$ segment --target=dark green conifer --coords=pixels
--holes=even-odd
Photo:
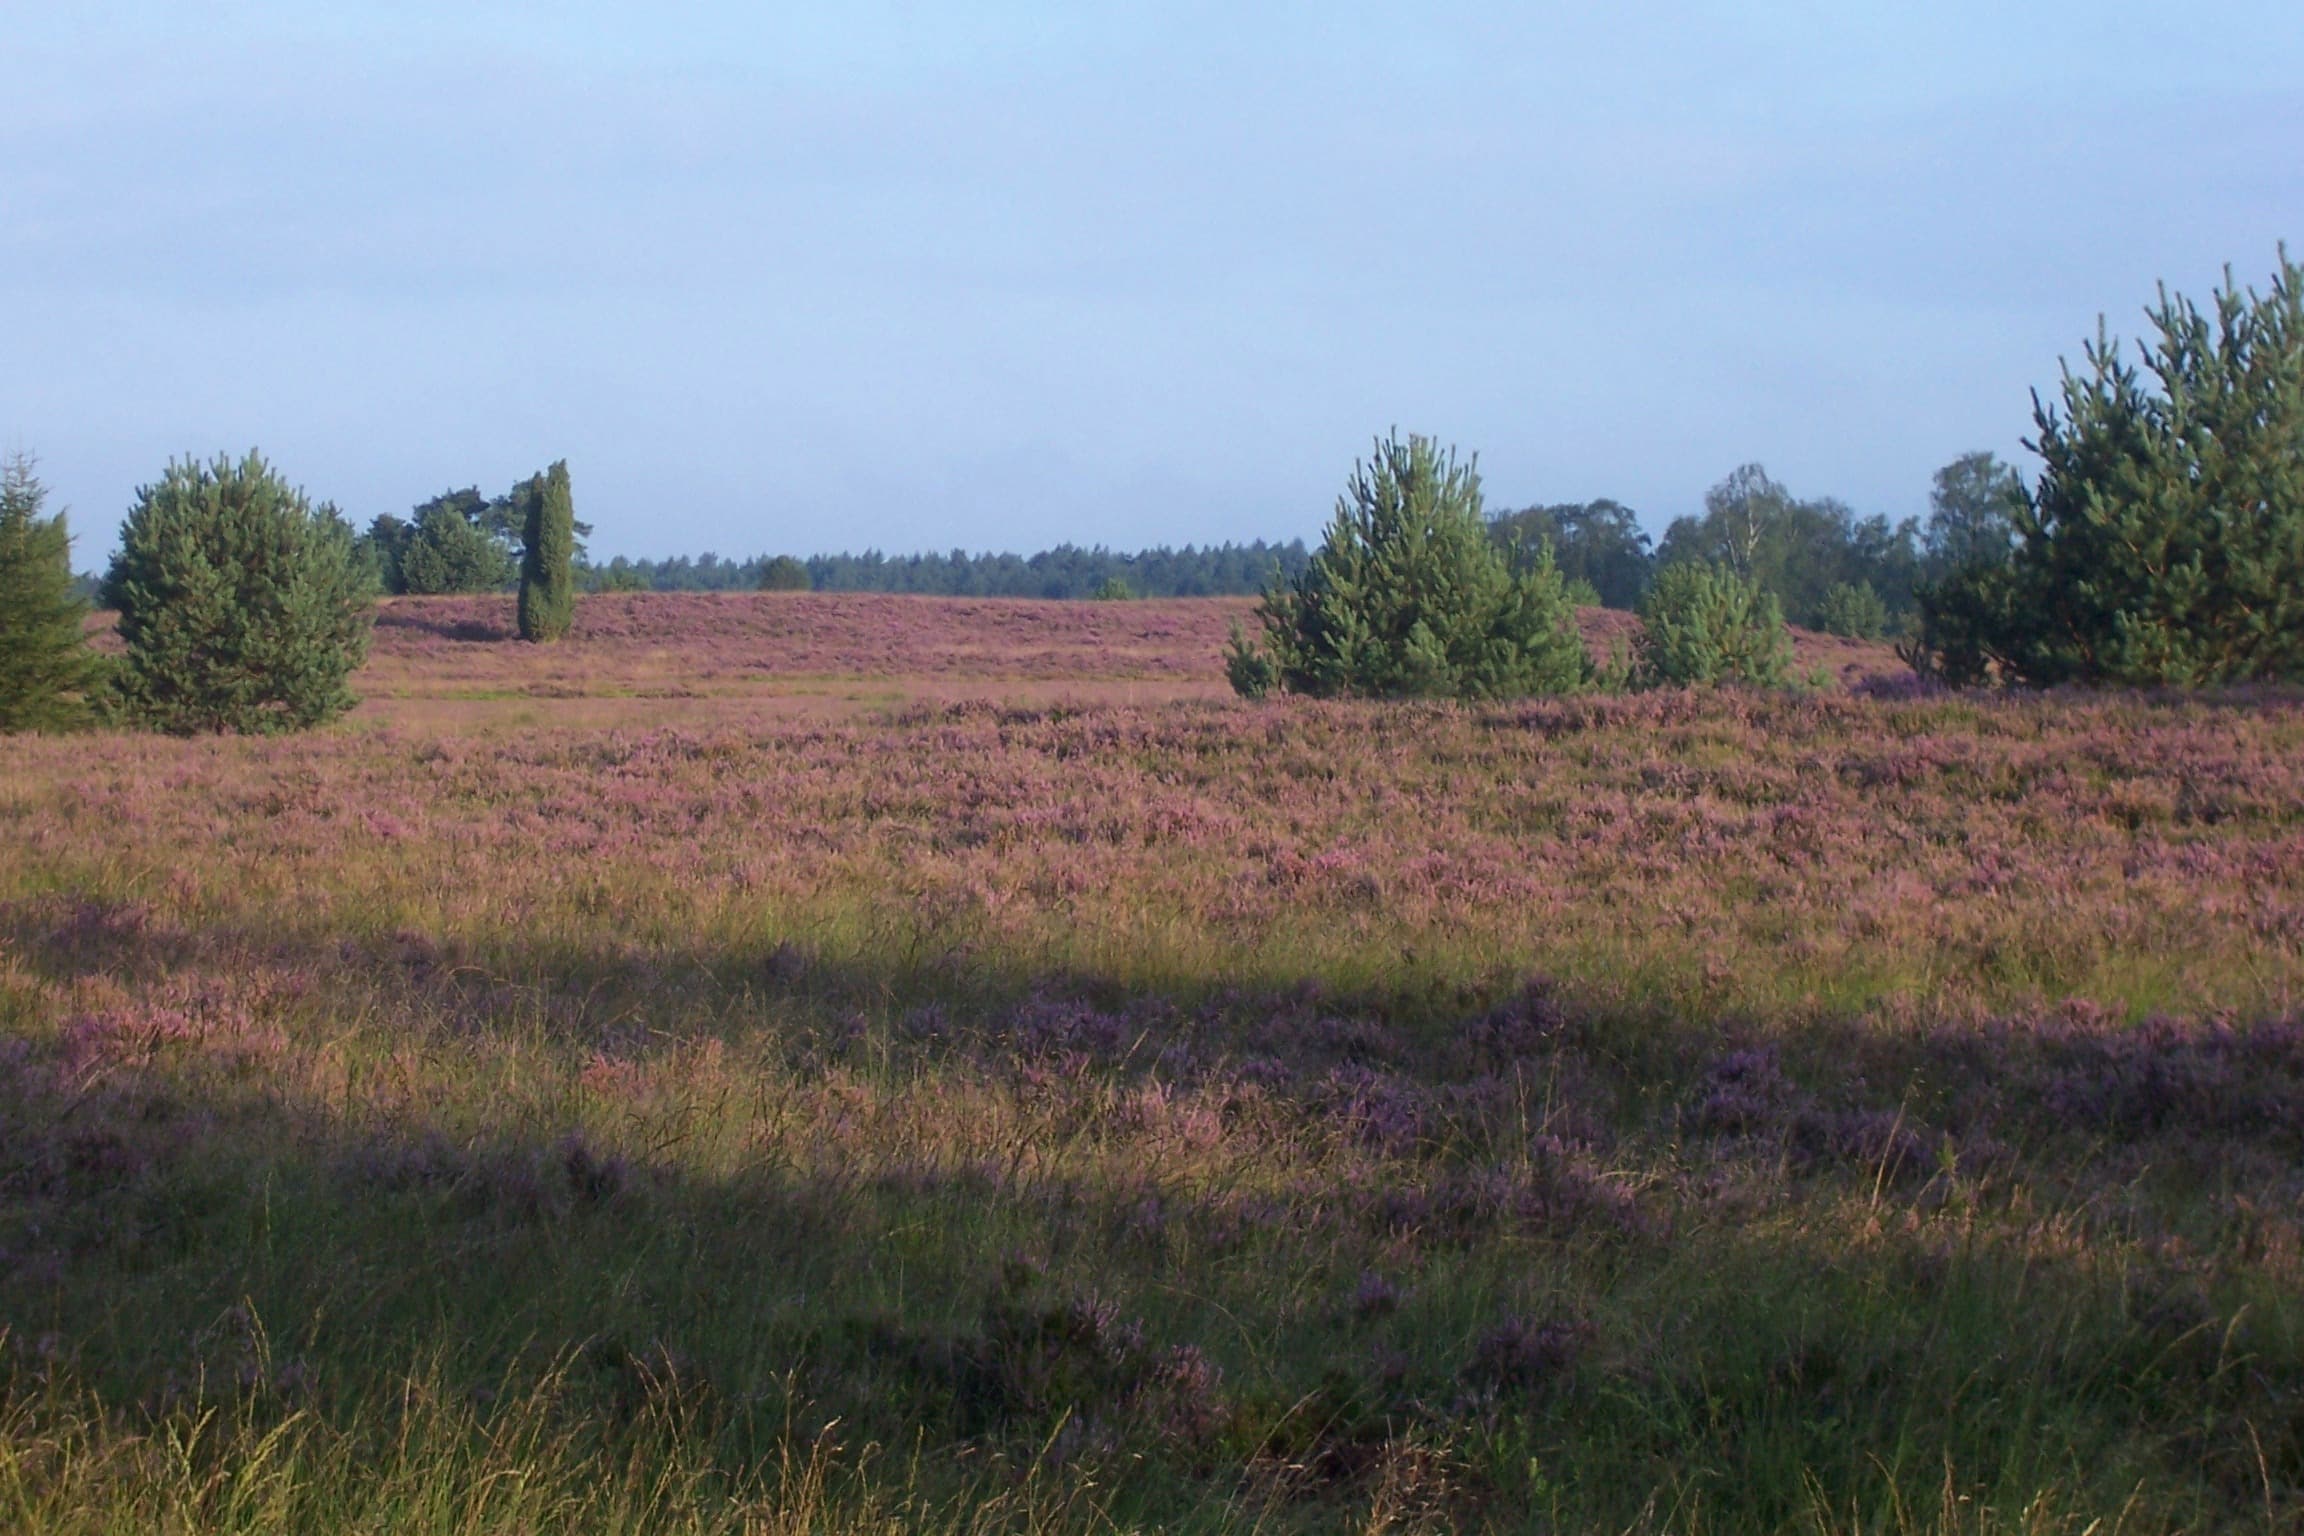
[[[2061,410],[2035,401],[2040,480],[2013,508],[2015,540],[2003,558],[1971,563],[1922,593],[1920,635],[1908,653],[1918,666],[1960,684],[1992,677],[2035,684],[2206,685],[2304,677],[2304,275],[2283,250],[2270,292],[2241,291],[2228,275],[2209,315],[2164,289],[2148,316],[2159,338],[2135,368],[2103,332],[2085,350],[2086,368],[2064,373]]]
[[[1820,606],[1816,627],[1825,633],[1854,639],[1877,640],[1886,632],[1890,621],[1886,605],[1869,582],[1840,582],[1828,589]]]
[[[1299,579],[1269,588],[1260,611],[1273,674],[1288,691],[1319,695],[1497,698],[1573,690],[1588,685],[1593,673],[1557,570],[1547,549],[1515,570],[1488,533],[1476,468],[1422,437],[1378,439],[1372,461],[1357,465],[1322,546]],[[1236,687],[1248,693],[1270,683],[1249,647],[1237,646],[1227,665]]]
[[[802,592],[810,590],[812,584],[807,565],[791,555],[777,555],[768,561],[762,569],[757,585],[758,590],[764,592]]]
[[[554,643],[565,636],[573,624],[576,588],[573,564],[575,533],[571,485],[566,460],[561,460],[523,486],[520,493],[526,509],[524,547],[518,603],[518,629],[524,641]]]
[[[253,451],[240,461],[172,462],[160,482],[140,489],[104,584],[104,602],[117,609],[125,655],[117,679],[119,697],[132,718],[169,733],[273,733],[323,724],[354,705],[346,680],[365,657],[373,602],[371,578],[354,555],[354,532],[330,504],[314,505]]]
[[[28,456],[15,453],[0,463],[0,732],[69,729],[89,722],[89,698],[101,674],[101,663],[87,645],[83,625],[88,606],[78,597],[69,563],[71,543],[63,513],[43,518],[45,491]]]
[[[1740,576],[1725,566],[1702,561],[1676,561],[1663,566],[1639,606],[1642,627],[1634,655],[1634,682],[1645,687],[1686,686],[1738,683],[1762,687],[1781,687],[1788,679],[1792,656],[1791,641],[1777,598],[1757,581]]]

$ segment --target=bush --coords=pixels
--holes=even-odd
[[[101,664],[86,642],[82,624],[88,609],[70,567],[70,540],[63,514],[41,517],[46,494],[28,457],[17,453],[0,463],[0,732],[69,729],[89,722],[89,699],[101,675]]]
[[[1510,697],[1583,688],[1593,675],[1559,576],[1547,550],[1516,573],[1487,533],[1476,469],[1422,437],[1378,439],[1371,462],[1357,465],[1321,548],[1298,579],[1269,587],[1259,610],[1270,673],[1283,688],[1312,695]],[[1227,664],[1236,689],[1264,678],[1266,666],[1237,653]]]
[[[1094,601],[1131,601],[1135,595],[1127,582],[1118,576],[1106,576],[1091,593]]]
[[[1269,652],[1254,643],[1240,622],[1236,618],[1231,624],[1225,655],[1226,674],[1237,695],[1252,699],[1264,699],[1280,686],[1280,669]]]
[[[2269,293],[2239,292],[2228,275],[2209,316],[2164,289],[2148,316],[2159,337],[2138,371],[2103,332],[2085,349],[2086,371],[2064,370],[2061,411],[2034,400],[2041,478],[2013,505],[2014,543],[1961,566],[1921,592],[1919,633],[1906,654],[1918,670],[1958,685],[1994,679],[2032,684],[2207,685],[2304,677],[2304,330],[2304,277],[2284,249]]]
[[[1755,582],[1707,562],[1688,561],[1663,566],[1638,609],[1643,624],[1635,652],[1634,675],[1638,685],[1647,687],[1705,685],[1733,682],[1765,687],[1782,686],[1788,680],[1792,647],[1777,599]]]
[[[779,555],[768,561],[763,569],[758,582],[758,590],[765,592],[809,591],[812,585],[807,565],[790,555]]]
[[[1853,584],[1837,583],[1826,592],[1819,609],[1818,628],[1827,633],[1848,638],[1868,640],[1878,639],[1887,631],[1889,616],[1885,603],[1867,581]]]
[[[546,644],[562,639],[572,626],[575,605],[574,554],[575,537],[571,485],[566,462],[562,459],[526,484],[519,493],[525,512],[525,535],[517,618],[521,639]]]
[[[373,591],[353,552],[353,531],[329,504],[315,506],[253,452],[237,463],[222,455],[211,464],[172,462],[159,483],[139,490],[105,581],[104,601],[117,609],[125,655],[117,675],[119,700],[131,718],[169,733],[272,733],[322,724],[354,705],[346,680],[366,655]]]

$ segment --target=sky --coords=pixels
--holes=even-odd
[[[2133,339],[2159,283],[2204,300],[2226,269],[2261,287],[2285,238],[2304,250],[2304,7],[2290,0],[1515,4],[1215,4],[440,0],[0,0],[0,448],[28,450],[95,567],[135,494],[174,458],[253,448],[358,523],[468,483],[492,492],[566,457],[595,558],[1317,538],[1357,457],[1394,427],[1477,452],[1490,508],[1614,496],[1657,533],[1739,463],[1892,519],[1925,513],[1931,472],[1974,448],[2026,465],[2032,401],[2105,320]]]

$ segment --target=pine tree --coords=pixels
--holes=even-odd
[[[564,637],[572,626],[575,602],[573,558],[575,536],[571,484],[566,462],[562,459],[526,484],[520,493],[525,504],[525,537],[518,605],[518,622],[520,637],[531,642],[554,642]]]
[[[1841,582],[1828,589],[1820,606],[1816,627],[1825,633],[1854,639],[1877,640],[1886,632],[1890,621],[1886,606],[1874,588],[1867,582],[1849,583]]]
[[[120,612],[119,630],[126,653],[118,674],[118,691],[131,716],[169,733],[232,732],[266,734],[323,724],[355,704],[346,680],[365,657],[372,606],[371,580],[354,555],[352,529],[329,504],[315,506],[253,451],[240,461],[171,462],[160,482],[140,489],[104,584],[104,601]]]
[[[1697,561],[1678,561],[1663,566],[1639,605],[1642,628],[1634,653],[1635,682],[1647,687],[1740,683],[1762,687],[1783,686],[1789,674],[1792,645],[1777,598],[1755,581],[1740,576],[1726,566]]]
[[[63,513],[41,517],[46,493],[28,456],[18,453],[0,463],[0,732],[69,729],[89,722],[89,697],[101,674],[101,663],[85,642],[83,622],[88,608],[76,593],[69,562],[70,540]]]
[[[1510,697],[1583,688],[1593,676],[1562,582],[1547,549],[1515,571],[1488,535],[1477,471],[1424,437],[1378,439],[1372,460],[1356,466],[1322,546],[1299,578],[1269,588],[1259,612],[1279,684],[1291,691],[1316,695]],[[1260,674],[1251,659],[1233,658],[1234,686]]]
[[[2209,315],[2163,288],[2148,317],[2159,337],[2137,368],[2103,332],[2085,350],[2085,369],[2064,372],[2061,410],[2035,401],[2040,480],[2013,509],[2016,541],[2005,559],[1965,567],[1922,593],[1920,637],[1910,653],[1918,666],[1961,684],[1996,676],[2032,684],[2207,685],[2304,677],[2304,275],[2283,250],[2270,292],[2241,291],[2228,274]]]

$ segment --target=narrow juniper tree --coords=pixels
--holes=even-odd
[[[1574,623],[1574,613],[1548,548],[1515,570],[1488,533],[1476,468],[1424,437],[1378,439],[1372,460],[1356,467],[1322,546],[1299,578],[1269,588],[1261,609],[1265,649],[1241,639],[1227,663],[1236,689],[1251,696],[1277,683],[1289,691],[1317,695],[1495,698],[1574,690],[1588,684],[1593,673]]]
[[[575,530],[569,472],[563,459],[520,488],[526,511],[524,545],[518,605],[518,627],[522,639],[533,642],[553,642],[565,637],[573,622],[576,589],[573,565]]]
[[[132,718],[169,733],[273,733],[314,726],[340,715],[355,703],[346,681],[366,655],[373,601],[372,579],[355,555],[353,531],[330,504],[316,506],[252,451],[244,458],[173,462],[158,483],[140,489],[104,584],[104,602],[117,610],[125,654],[116,676],[117,695]]]
[[[0,732],[68,729],[88,722],[88,698],[100,673],[100,662],[87,645],[83,629],[87,606],[76,593],[69,562],[70,540],[63,514],[41,516],[46,494],[29,456],[15,453],[0,463]]]

